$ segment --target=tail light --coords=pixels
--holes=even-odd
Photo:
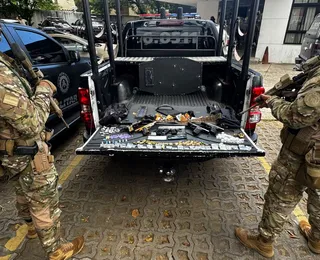
[[[78,91],[78,96],[79,102],[81,105],[85,105],[90,106],[90,99],[89,90],[86,88],[79,88]]]
[[[249,113],[248,118],[246,126],[246,130],[252,130],[254,131],[256,127],[256,124],[261,121],[261,112],[259,108],[257,107],[254,108],[249,111]],[[254,88],[253,86],[252,92],[250,104],[250,106],[252,106],[256,104],[255,101],[256,98],[265,92],[265,90],[263,86],[255,86]]]
[[[78,88],[78,99],[81,106],[81,118],[85,124],[87,129],[92,129],[94,128],[93,115],[92,117],[91,105],[90,100],[89,89],[85,88]]]

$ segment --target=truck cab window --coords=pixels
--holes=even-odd
[[[45,64],[62,62],[66,62],[66,58],[64,53],[62,47],[60,46],[50,39],[44,36],[37,33],[32,32],[23,30],[16,30],[17,33],[28,51],[33,63],[38,64]]]
[[[7,40],[3,34],[1,34],[0,49],[1,52],[13,58],[14,58],[13,54],[11,50],[11,48]]]

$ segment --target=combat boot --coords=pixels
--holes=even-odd
[[[247,247],[253,249],[263,256],[269,258],[273,257],[274,253],[273,245],[273,241],[265,239],[260,235],[256,235],[250,234],[250,232],[244,229],[240,228],[236,228],[235,230],[235,234],[242,244]]]
[[[308,246],[311,251],[316,254],[320,254],[320,240],[317,240],[312,234],[311,230],[311,226],[307,221],[303,220],[299,222],[299,225],[300,231],[305,238],[306,238],[308,242]]]
[[[83,249],[84,245],[84,237],[82,236],[80,237],[78,237],[71,242],[65,242],[60,245],[56,250],[49,254],[49,260],[65,260],[69,259],[77,254]]]
[[[32,239],[34,239],[38,237],[36,230],[32,222],[26,222],[26,223],[28,227],[27,238]]]

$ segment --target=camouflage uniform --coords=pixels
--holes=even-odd
[[[272,110],[272,114],[285,125],[281,133],[281,138],[283,145],[277,159],[273,164],[270,173],[268,190],[265,195],[265,202],[262,219],[259,225],[259,231],[261,236],[267,239],[274,240],[276,236],[280,234],[288,217],[301,199],[305,190],[308,194],[308,205],[309,221],[312,227],[312,233],[315,239],[320,239],[320,191],[302,182],[300,177],[301,173],[305,176],[305,155],[314,145],[316,141],[320,139],[320,69],[318,69],[307,79],[294,102],[288,102],[278,97],[273,96],[266,101],[267,105]],[[288,134],[294,139],[288,141]],[[296,132],[300,133],[295,136]],[[296,137],[300,134],[300,138]]]
[[[58,197],[57,186],[58,174],[52,161],[47,170],[40,173],[36,171],[34,163],[31,156],[5,155],[0,155],[0,160],[6,173],[10,175],[14,180],[17,198],[16,199],[17,207],[19,216],[26,220],[32,220],[40,240],[45,250],[49,253],[55,250],[60,244],[60,210],[58,206]],[[35,93],[32,97],[28,96],[26,89],[29,85],[24,79],[19,76],[12,65],[0,55],[0,141],[14,140],[15,145],[20,146],[29,146],[34,145],[36,141],[40,149],[47,149],[43,136],[44,127],[50,112],[50,100],[51,90],[46,86],[41,85],[37,86]]]

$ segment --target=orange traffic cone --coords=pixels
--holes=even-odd
[[[268,47],[266,47],[262,60],[262,64],[269,64],[269,62],[268,55],[269,57],[268,51]]]

